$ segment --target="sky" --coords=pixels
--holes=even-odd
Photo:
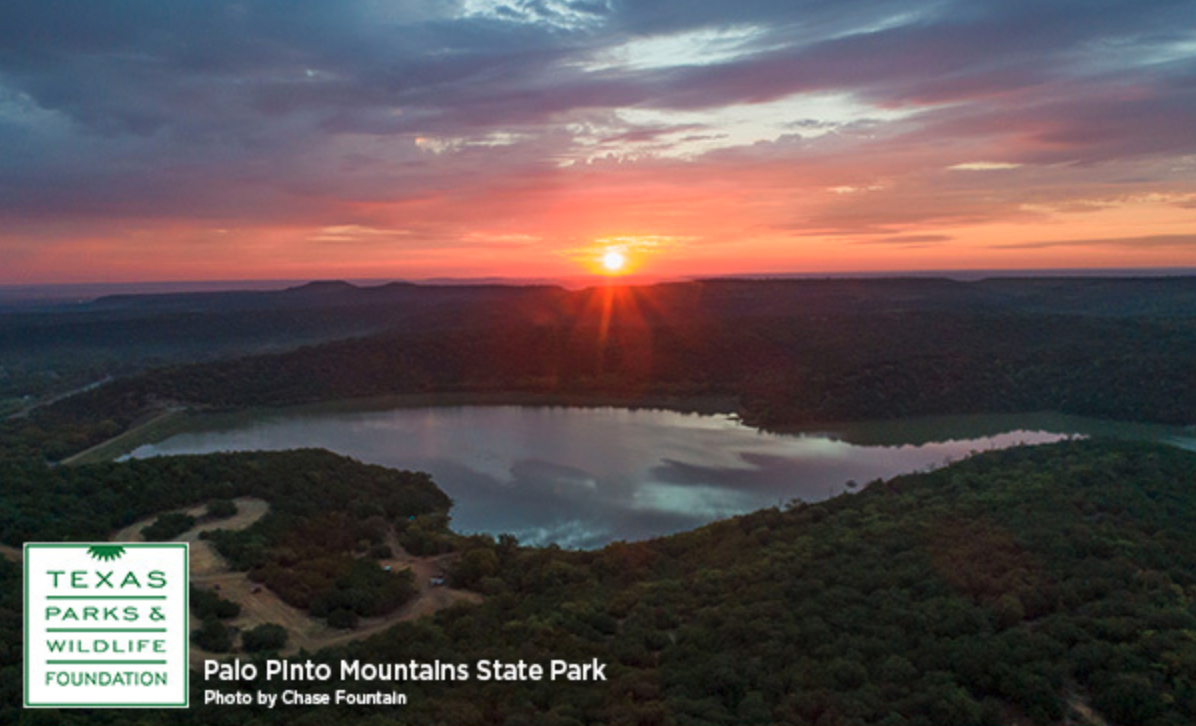
[[[905,270],[1196,266],[1196,10],[1190,0],[220,0],[6,0],[0,4],[0,284],[278,278],[540,277],[600,273],[613,252],[626,263],[619,272],[652,276]]]

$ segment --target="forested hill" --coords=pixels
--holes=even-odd
[[[588,301],[592,293],[545,286],[387,284],[365,287],[325,280],[284,290],[118,295],[88,301],[0,311],[0,414],[23,403],[22,396],[43,397],[62,393],[110,376],[126,375],[148,367],[288,349],[301,345],[380,333],[451,328],[464,321],[481,322],[497,310],[541,321],[564,315]],[[972,282],[930,278],[766,280],[714,280],[646,286],[635,289],[652,311],[675,322],[686,319],[730,319],[768,315],[828,315],[915,312],[986,312],[992,314],[1040,314],[1170,320],[1196,317],[1196,277],[1159,278],[997,278]]]
[[[28,403],[24,396],[43,399],[111,376],[128,375],[152,366],[206,361],[226,357],[292,349],[301,345],[438,324],[484,306],[511,306],[526,298],[548,300],[565,291],[553,288],[485,286],[420,286],[396,283],[363,288],[340,282],[316,282],[284,290],[130,295],[116,295],[87,302],[6,311],[0,308],[0,415]]]
[[[1116,419],[1181,424],[1196,423],[1196,283],[1190,278],[1155,280],[997,280],[974,283],[918,279],[763,281],[717,281],[570,292],[534,287],[517,294],[489,288],[456,293],[456,302],[392,312],[405,323],[382,332],[282,352],[162,368],[110,383],[35,412],[32,422],[6,426],[8,447],[56,460],[122,430],[158,406],[172,403],[202,409],[288,404],[385,394],[496,392],[546,394],[567,402],[598,395],[627,401],[716,394],[737,397],[749,423],[771,425],[948,414],[1050,410]],[[364,291],[336,286],[290,293],[322,299],[356,299]],[[419,299],[421,287],[389,293]]]
[[[486,594],[481,605],[450,609],[351,645],[313,655],[318,660],[360,659],[366,662],[600,659],[610,680],[603,683],[398,683],[410,704],[396,709],[327,707],[307,713],[196,706],[170,714],[170,724],[311,723],[516,724],[856,724],[924,725],[1108,723],[1161,726],[1196,722],[1196,515],[1196,454],[1161,446],[1078,441],[986,453],[931,473],[903,476],[823,503],[757,512],[674,536],[587,552],[517,548],[505,540],[470,539],[452,578]],[[107,466],[104,480],[117,483],[123,472],[148,483],[157,472],[200,482],[215,472],[269,495],[254,479],[287,462],[288,454],[180,458]],[[0,721],[15,724],[46,723],[45,713],[19,710],[19,568],[0,560],[0,637],[4,690]],[[58,714],[54,723],[164,724],[159,713],[83,711]],[[26,516],[59,517],[54,501],[30,498],[19,505]],[[357,476],[350,464],[317,456],[302,465]],[[329,501],[322,514],[354,516],[352,501]],[[56,487],[65,496],[88,481],[75,476]],[[315,688],[361,690],[362,685],[332,682]],[[192,704],[202,703],[203,679],[195,677]],[[297,510],[279,526],[305,526]],[[245,683],[245,688],[282,688],[279,683]]]
[[[490,595],[482,606],[404,626],[359,646],[324,658],[492,658],[596,657],[612,663],[613,679],[606,688],[475,684],[409,690],[414,707],[399,716],[413,723],[923,724],[1093,723],[1076,714],[1089,707],[1112,723],[1143,726],[1191,724],[1196,718],[1196,510],[1196,455],[1173,448],[1083,441],[986,453],[929,474],[903,476],[823,503],[760,512],[647,543],[615,544],[596,552],[523,551],[513,554],[496,545],[494,574],[474,581]]]

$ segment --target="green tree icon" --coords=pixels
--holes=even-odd
[[[107,561],[117,560],[125,554],[125,547],[117,545],[95,545],[88,548],[88,553],[93,559]]]

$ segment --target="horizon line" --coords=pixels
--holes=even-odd
[[[520,286],[585,282],[587,286],[623,281],[627,284],[648,284],[725,279],[799,279],[936,277],[971,281],[994,277],[1048,277],[1055,276],[1078,277],[1179,277],[1196,275],[1196,266],[1153,266],[1145,267],[972,268],[803,271],[774,271],[665,275],[601,275],[595,274],[519,276],[495,275],[445,275],[422,277],[366,277],[344,276],[219,278],[195,279],[94,280],[59,282],[0,282],[0,291],[14,292],[23,290],[179,286],[183,287],[220,286],[210,291],[232,291],[245,288],[225,287],[235,285],[268,285],[262,291],[290,286],[324,282],[344,282],[355,286],[400,283],[419,285],[476,285],[497,284]]]

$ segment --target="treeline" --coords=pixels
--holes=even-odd
[[[520,318],[473,329],[466,320],[457,329],[336,342],[286,353],[159,370],[76,396],[37,413],[30,421],[6,423],[4,445],[11,453],[55,459],[99,442],[126,428],[162,402],[181,402],[197,408],[233,409],[252,405],[278,405],[395,393],[462,392],[524,392],[568,397],[613,396],[630,401],[661,396],[738,395],[746,420],[762,425],[893,418],[923,415],[1048,410],[1115,419],[1188,424],[1196,415],[1196,323],[957,313],[745,318],[732,321],[653,318],[635,314],[624,300],[604,325],[585,314],[539,323]]]
[[[0,499],[0,542],[19,547],[24,541],[84,541],[106,539],[110,533],[154,513],[185,508],[200,502],[244,496],[257,497],[270,503],[270,512],[248,530],[268,545],[274,537],[282,538],[297,523],[332,512],[378,512],[394,519],[447,510],[451,503],[426,474],[367,465],[320,449],[279,452],[222,453],[199,456],[180,456],[66,467],[50,467],[25,460],[0,460],[0,480],[5,484]]]

